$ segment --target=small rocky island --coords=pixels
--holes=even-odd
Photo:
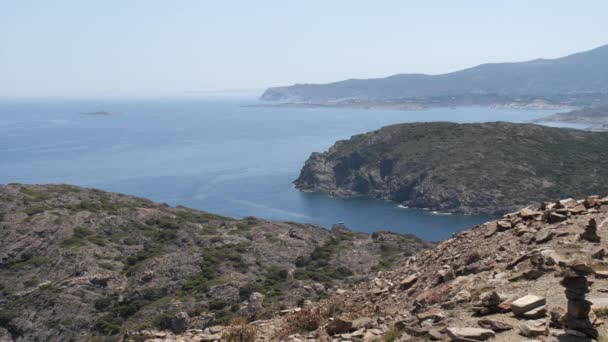
[[[460,124],[440,122],[392,125],[373,132],[353,136],[350,140],[339,141],[326,152],[312,154],[305,164],[295,184],[299,190],[324,192],[338,197],[367,196],[395,201],[409,207],[424,208],[438,211],[471,214],[500,214],[513,211],[529,203],[539,203],[554,198],[578,197],[590,193],[608,192],[608,134],[527,124],[500,123]]]
[[[84,115],[99,116],[103,116],[116,115],[119,113],[115,112],[111,112],[103,110],[97,110],[99,111],[85,112],[81,112],[80,114]]]

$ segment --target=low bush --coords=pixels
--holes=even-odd
[[[257,332],[256,327],[249,324],[243,319],[238,318],[232,320],[227,328],[223,333],[222,340],[229,342],[253,342],[256,340]]]

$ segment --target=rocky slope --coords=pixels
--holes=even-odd
[[[582,200],[569,199],[524,209],[458,234],[434,248],[412,257],[392,271],[380,272],[367,282],[334,295],[302,313],[296,313],[255,324],[259,340],[301,341],[312,338],[319,341],[419,341],[423,340],[478,341],[482,340],[509,341],[535,340],[550,341],[575,341],[606,340],[608,332],[604,319],[608,316],[608,263],[605,258],[608,245],[608,199],[595,196]]]
[[[530,61],[514,63],[492,63],[441,75],[403,74],[377,79],[354,79],[326,84],[298,84],[290,86],[271,88],[265,91],[261,100],[315,103],[320,104],[350,103],[358,101],[380,103],[385,101],[414,102],[421,104],[433,105],[438,103],[456,105],[452,99],[464,99],[466,104],[483,104],[495,100],[499,104],[505,101],[518,102],[522,96],[530,97],[529,102],[541,99],[546,101],[559,103],[568,97],[577,96],[589,103],[595,98],[604,98],[608,92],[608,44],[595,49],[555,59],[538,59]]]
[[[531,203],[538,203],[555,198],[579,197],[589,193],[608,193],[608,134],[546,127],[535,125],[498,122],[480,124],[420,123],[392,125],[373,132],[353,136],[350,140],[339,141],[326,152],[311,154],[294,185],[300,190],[325,192],[337,196],[368,196],[401,202],[407,206],[450,212],[473,214],[500,214],[514,210]]]
[[[533,341],[606,341],[608,330],[604,320],[608,315],[608,264],[606,257],[608,246],[608,197],[591,196],[583,200],[568,199],[523,209],[457,234],[432,249],[417,254],[392,270],[379,272],[368,280],[351,289],[339,290],[319,303],[278,315],[271,319],[214,328],[214,332],[193,330],[178,336],[160,332],[145,332],[140,335],[154,341],[157,335],[171,340],[196,341],[226,340],[239,341],[422,341],[434,340],[455,341]],[[230,339],[236,335],[249,337],[245,339]]]
[[[182,207],[175,208],[134,197],[65,185],[13,185],[0,186],[0,335],[0,341],[93,341],[118,340],[125,332],[146,329],[163,329],[176,332],[226,323],[236,317],[243,317],[249,320],[265,318],[282,309],[301,305],[308,300],[317,300],[334,292],[337,287],[349,287],[376,271],[382,269],[432,245],[414,237],[380,232],[372,235],[355,233],[341,227],[328,230],[317,226],[283,222],[271,222],[252,217],[236,220]]]

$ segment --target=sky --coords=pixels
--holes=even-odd
[[[608,44],[608,1],[602,0],[515,0],[503,1],[473,0],[423,0],[417,1],[397,0],[139,0],[0,0],[0,96],[137,96],[217,94],[222,93],[259,92],[268,87],[301,83],[323,83],[352,78],[377,78],[399,73],[444,73],[488,62],[520,61],[538,58],[554,58]]]

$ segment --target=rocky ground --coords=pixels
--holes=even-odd
[[[134,197],[65,185],[12,185],[0,186],[0,337],[0,341],[116,341],[129,332],[149,329],[183,332],[187,329],[205,329],[211,326],[224,325],[240,317],[248,321],[271,318],[277,312],[317,301],[343,288],[351,287],[379,270],[388,268],[414,254],[433,245],[413,237],[384,232],[369,234],[354,233],[342,227],[327,230],[319,226],[267,221],[251,217],[238,220],[181,207],[176,208]]]
[[[380,271],[368,280],[351,289],[341,289],[322,301],[278,313],[271,319],[191,331],[177,336],[165,332],[147,331],[138,336],[153,341],[363,341],[481,341],[485,340],[506,341],[574,341],[607,340],[608,328],[604,321],[608,314],[608,263],[605,258],[608,248],[608,199],[595,196],[582,200],[569,199],[527,208],[457,234],[432,249],[421,252],[390,271]]]
[[[608,165],[608,134],[527,124],[517,124],[501,122],[476,124],[436,123],[394,124],[372,132],[353,136],[348,140],[339,141],[325,153],[313,153],[305,163],[298,178],[294,183],[299,190],[324,192],[338,197],[367,196],[400,202],[405,206],[430,209],[435,211],[471,214],[503,214],[533,203],[538,203],[556,198],[579,197],[598,192],[608,192],[608,174],[604,171]]]

